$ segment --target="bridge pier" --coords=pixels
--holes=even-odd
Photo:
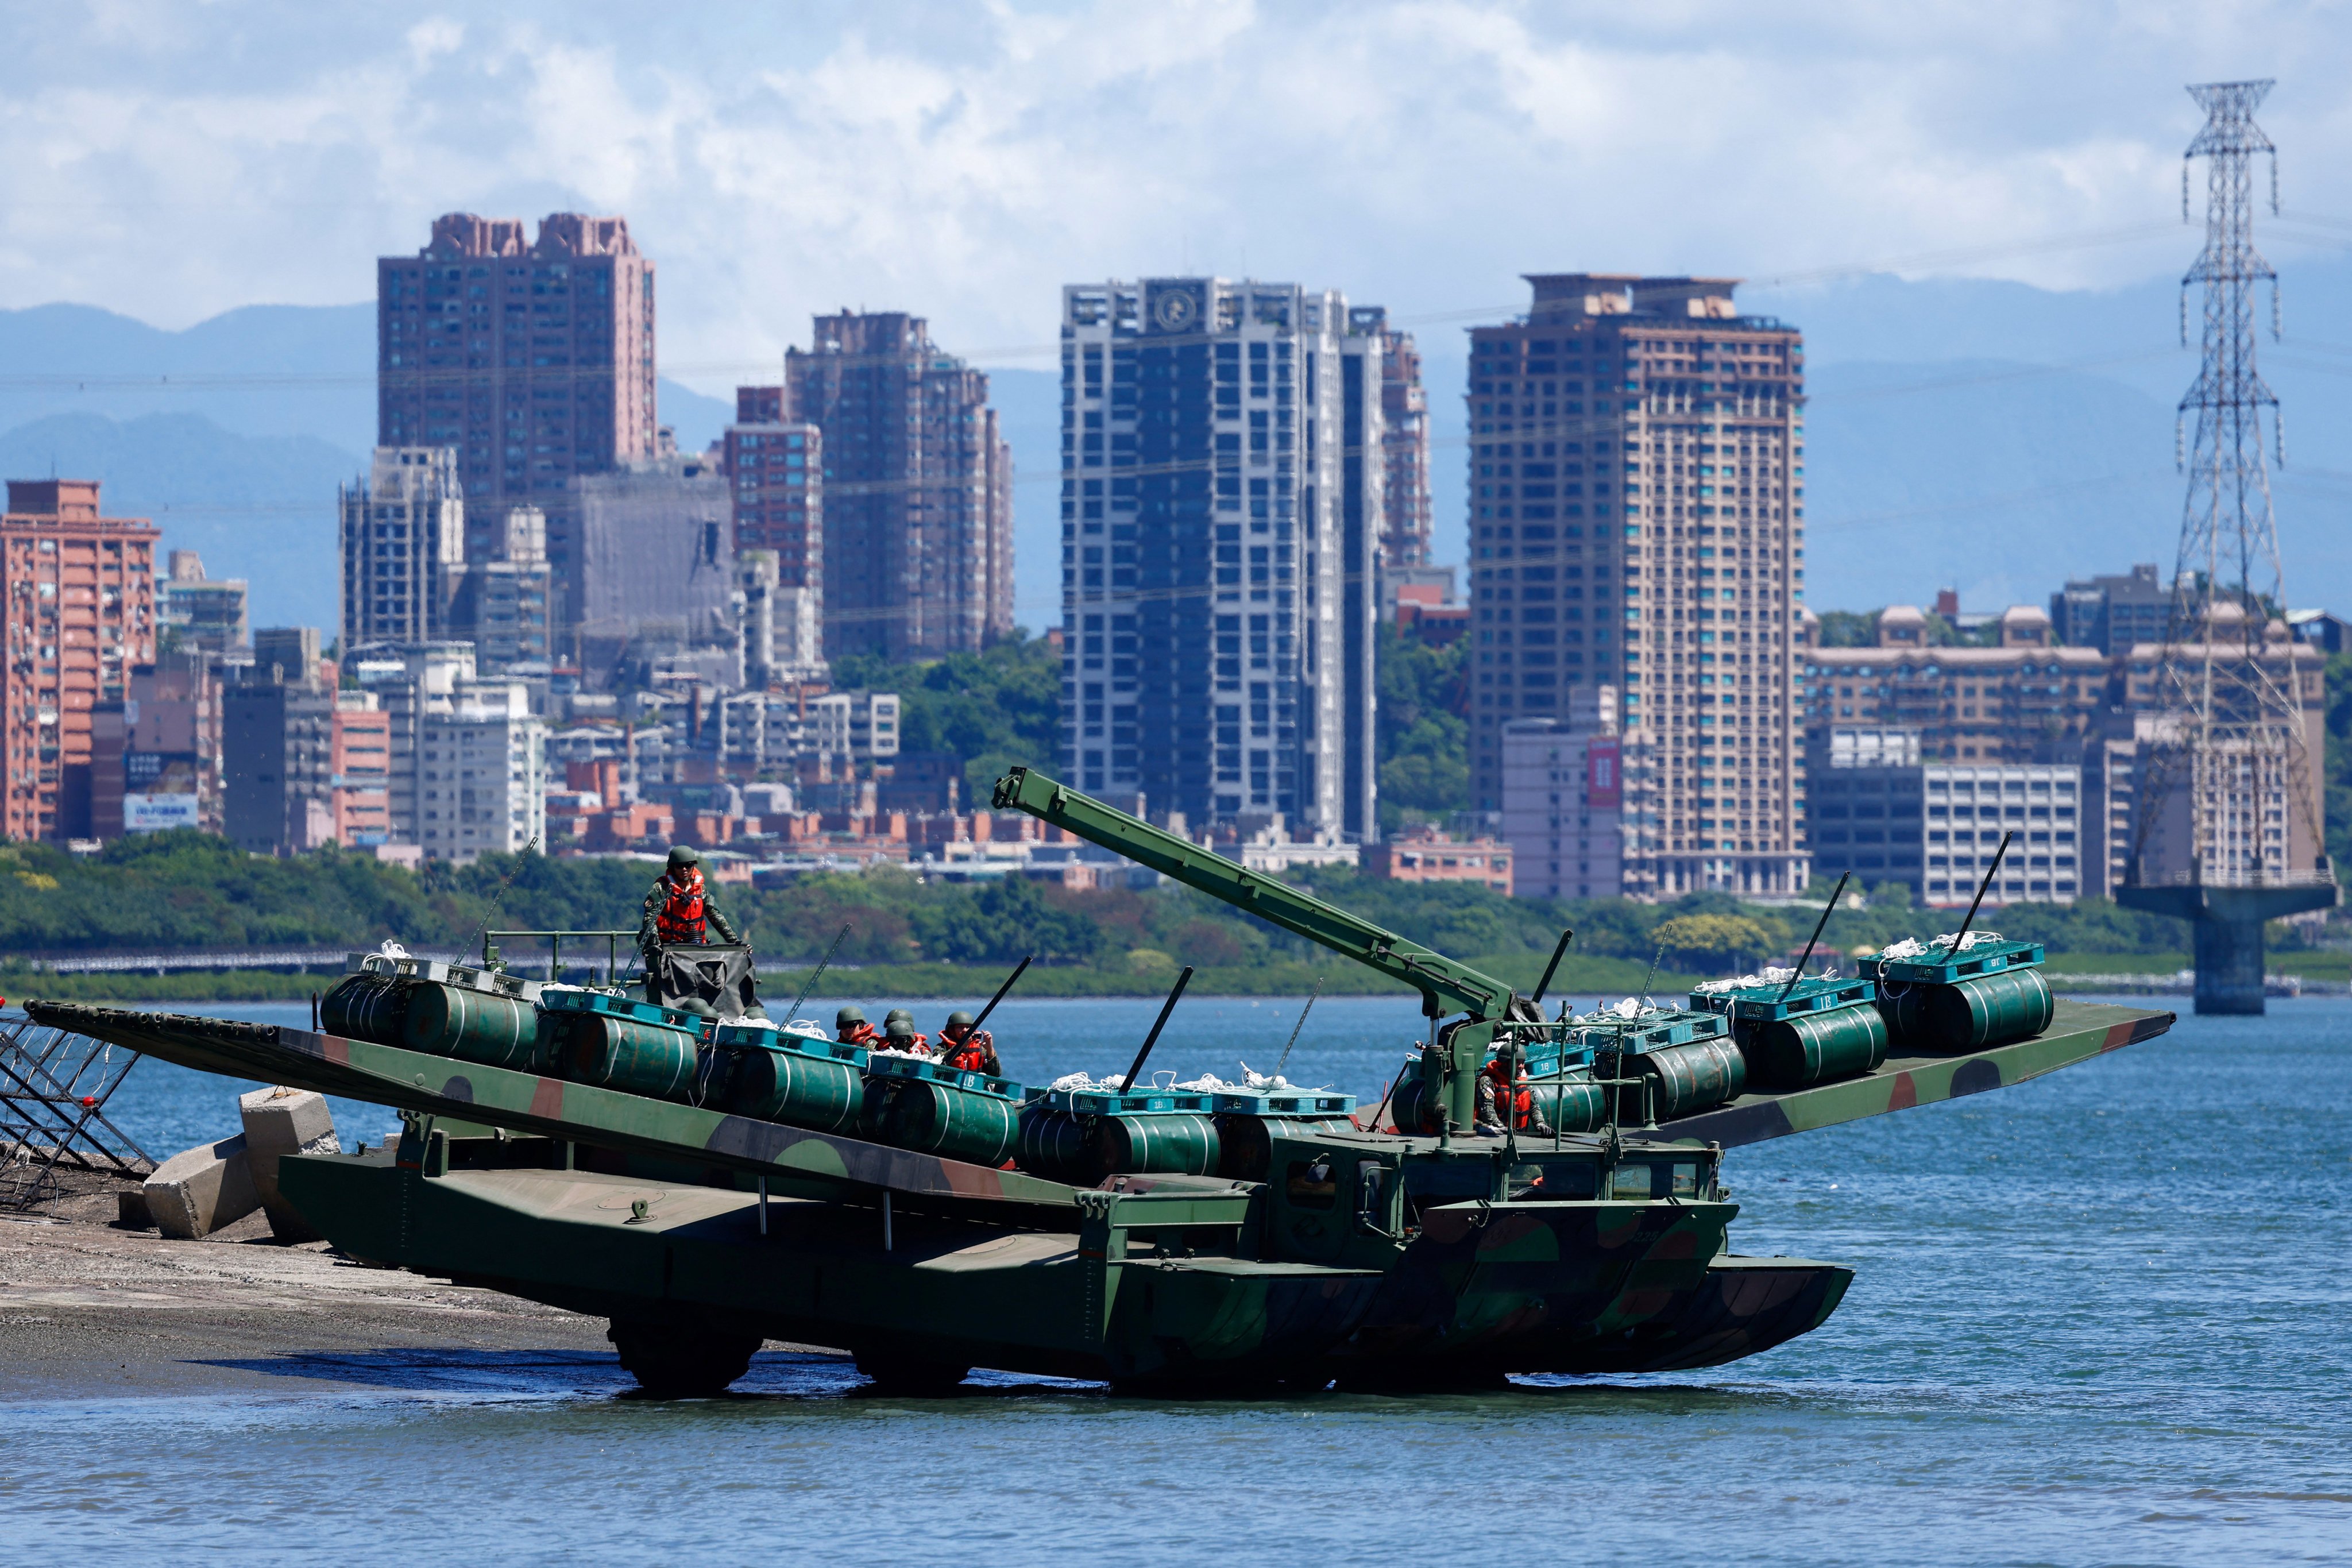
[[[2336,906],[2339,889],[2332,883],[2298,886],[2225,888],[2191,884],[2118,887],[2116,900],[2122,907],[2182,919],[2191,922],[2195,973],[2194,1010],[2198,1015],[2261,1016],[2265,1012],[2265,922],[2293,914]]]

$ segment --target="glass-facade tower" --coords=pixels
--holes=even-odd
[[[1062,332],[1064,684],[1063,769],[1082,789],[1183,815],[1190,825],[1262,826],[1279,815],[1293,835],[1375,836],[1372,630],[1382,496],[1381,338],[1351,333],[1344,297],[1290,285],[1179,277],[1066,288]]]

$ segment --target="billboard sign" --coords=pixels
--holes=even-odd
[[[199,826],[198,758],[194,752],[129,752],[124,756],[123,826],[127,833],[156,832]]]

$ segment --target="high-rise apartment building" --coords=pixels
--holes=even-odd
[[[10,839],[88,837],[91,833],[91,710],[94,704],[125,699],[131,667],[153,662],[157,630],[153,552],[159,534],[145,520],[102,517],[97,480],[8,480],[6,512],[0,519],[0,624],[5,627],[6,659],[0,683],[0,830]]]
[[[291,647],[267,658],[258,647],[257,660],[243,680],[228,689],[224,700],[225,834],[238,847],[256,854],[290,854],[317,847],[335,838],[335,747],[336,690],[323,679],[316,661],[288,656]],[[315,629],[289,628],[308,632],[315,651]]]
[[[467,571],[462,615],[454,618],[456,634],[474,641],[478,663],[485,671],[503,671],[521,666],[546,667],[551,663],[552,587],[546,549],[544,512],[537,507],[509,508],[488,559]]]
[[[1874,647],[1814,647],[1819,625],[1810,611],[1801,612],[1804,722],[1816,749],[1832,729],[1902,726],[1915,734],[1927,763],[2075,763],[2111,701],[2109,659],[2095,647],[2053,646],[2050,618],[2036,605],[2010,606],[1999,618],[1995,645],[1930,645],[1926,616],[1914,605],[1889,605],[1876,616]]]
[[[1433,536],[1433,513],[1430,478],[1430,434],[1420,357],[1412,334],[1388,327],[1384,307],[1358,307],[1349,311],[1350,334],[1378,339],[1381,347],[1382,424],[1381,452],[1384,484],[1381,563],[1384,573],[1431,565]]]
[[[1709,888],[1765,894],[1801,890],[1809,870],[1801,832],[1797,609],[1803,587],[1801,337],[1776,319],[1739,315],[1728,279],[1570,274],[1533,276],[1530,311],[1513,322],[1474,329],[1468,391],[1475,669],[1471,763],[1475,806],[1490,815],[1502,809],[1503,727],[1517,718],[1564,715],[1570,688],[1607,684],[1620,692],[1624,773],[1624,892],[1647,898]]]
[[[419,641],[452,635],[449,624],[467,573],[467,521],[456,447],[376,447],[368,476],[339,489],[341,646]]]
[[[476,648],[469,643],[441,642],[371,651],[350,661],[350,673],[360,689],[375,696],[378,710],[386,716],[386,822],[390,843],[412,845],[422,844],[422,803],[419,793],[425,721],[428,715],[448,713],[456,708],[459,693],[477,683]]]
[[[247,583],[246,579],[208,580],[197,551],[175,549],[167,552],[167,578],[158,585],[159,616],[166,646],[194,649],[218,657],[242,652],[247,639]]]
[[[1824,878],[1851,873],[1861,887],[1902,882],[1921,903],[1944,907],[1969,903],[1981,885],[1988,907],[2020,901],[2070,903],[2095,889],[2089,874],[2098,846],[2096,826],[2079,765],[1947,764],[1927,760],[1916,731],[1897,727],[1842,726],[1814,737],[1808,756],[1808,799],[1815,873]],[[2011,837],[2007,853],[2000,851],[2004,833]]]
[[[2126,654],[2137,643],[2161,644],[2165,639],[2176,600],[2172,589],[2161,582],[2155,563],[2136,563],[2127,574],[2071,580],[2051,596],[2049,615],[2055,639],[2065,645],[2095,648],[2110,657]]]
[[[723,467],[729,479],[736,550],[768,551],[776,561],[779,586],[822,590],[824,544],[823,435],[818,425],[785,420],[783,386],[739,386],[736,419],[723,436]]]
[[[1066,287],[1063,325],[1063,767],[1089,792],[1143,795],[1153,812],[1181,812],[1193,825],[1285,817],[1295,832],[1376,836],[1372,641],[1383,486],[1381,339],[1351,333],[1345,298],[1336,291],[1209,277]]]
[[[545,846],[546,726],[530,712],[524,683],[487,680],[458,683],[446,710],[425,712],[421,719],[416,795],[419,804],[419,841],[426,858],[467,862],[487,852],[516,853],[533,843]]]
[[[1616,896],[1622,887],[1622,752],[1614,691],[1607,687],[1574,688],[1570,712],[1560,717],[1518,718],[1503,726],[1503,779],[1500,837],[1513,847],[1513,896],[1576,899]]]
[[[1012,459],[988,396],[988,377],[932,344],[925,320],[898,312],[845,312],[814,320],[812,349],[788,351],[781,419],[787,437],[793,426],[815,425],[823,431],[822,601],[826,657],[862,651],[934,655],[978,648],[1013,627]],[[787,492],[784,535],[792,532]]]
[[[572,479],[656,455],[654,263],[635,247],[625,219],[560,213],[542,218],[535,240],[526,242],[522,221],[456,214],[436,219],[429,242],[418,255],[379,259],[379,445],[391,447],[448,447],[457,450],[457,476],[476,526],[464,554],[468,563],[488,558],[493,526],[510,506],[537,505],[547,513],[549,561],[568,622],[577,615],[578,544],[570,499]]]
[[[363,691],[337,692],[330,735],[331,782],[330,800],[335,842],[346,847],[373,847],[389,842],[389,716],[378,707],[374,694]]]
[[[739,386],[736,421],[723,435],[724,468],[730,489],[739,581],[743,599],[744,679],[764,685],[772,679],[799,680],[821,677],[824,549],[824,448],[819,426],[784,419],[785,388],[779,386]]]

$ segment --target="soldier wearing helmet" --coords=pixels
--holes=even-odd
[[[880,1043],[881,1037],[866,1019],[862,1010],[854,1005],[845,1005],[837,1011],[835,1024],[838,1043],[872,1047]]]
[[[1515,1040],[1507,1040],[1498,1049],[1494,1059],[1482,1069],[1478,1078],[1475,1121],[1478,1134],[1499,1137],[1507,1128],[1549,1136],[1553,1130],[1535,1110],[1523,1047]]]
[[[932,1054],[929,1037],[915,1029],[912,1014],[905,1008],[893,1008],[885,1015],[883,1043],[886,1048],[927,1056]]]
[[[990,1031],[974,1031],[975,1019],[970,1012],[960,1010],[950,1014],[940,1034],[944,1065],[960,1070],[981,1072],[995,1078],[1003,1073]]]
[[[648,949],[657,945],[704,944],[709,941],[709,931],[715,929],[721,941],[733,944],[742,940],[709,897],[696,848],[677,845],[669,850],[666,872],[656,880],[644,901],[639,938],[640,946]]]
[[[656,880],[645,900],[637,938],[646,974],[647,1000],[661,1001],[657,993],[658,949],[665,946],[706,944],[713,929],[724,942],[738,943],[742,939],[709,899],[696,848],[676,845],[669,850],[665,873]]]

